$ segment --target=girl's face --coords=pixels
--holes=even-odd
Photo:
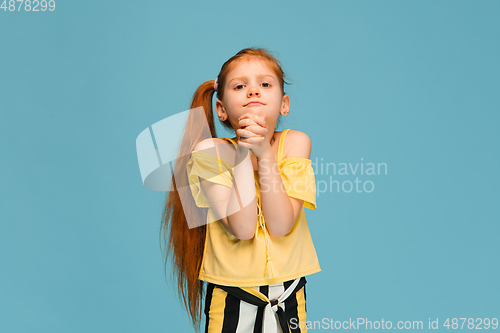
[[[258,114],[262,115],[267,114],[267,123],[269,129],[274,129],[280,113],[284,116],[288,113],[289,105],[289,99],[288,95],[282,95],[279,81],[274,71],[263,62],[257,59],[250,58],[243,59],[228,73],[225,84],[223,100],[216,101],[216,107],[219,118],[223,120],[229,118],[229,120],[235,130],[239,128],[238,118],[246,113]]]

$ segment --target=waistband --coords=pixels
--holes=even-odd
[[[233,287],[214,284],[213,285],[219,288],[241,300],[256,306],[260,308],[264,308],[264,316],[257,316],[255,324],[256,329],[253,332],[260,333],[277,333],[277,322],[274,313],[276,312],[278,316],[279,324],[283,332],[288,332],[290,331],[287,318],[284,309],[284,301],[299,291],[306,283],[305,277],[302,277],[293,281],[293,282],[277,299],[271,300],[266,296],[252,287]]]

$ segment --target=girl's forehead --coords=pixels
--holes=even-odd
[[[251,74],[268,74],[276,77],[274,70],[265,62],[258,59],[249,58],[245,59],[240,59],[235,65],[228,73],[228,77],[238,76],[242,75]]]

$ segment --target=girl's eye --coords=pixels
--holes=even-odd
[[[239,85],[235,86],[235,89],[240,90],[242,90],[238,87],[242,87],[245,85],[241,84],[237,84]],[[261,84],[265,86],[263,87],[270,87],[270,84],[266,82],[264,82]]]

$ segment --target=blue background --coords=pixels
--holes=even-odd
[[[285,87],[291,99],[291,112],[278,129],[293,128],[307,133],[313,141],[312,159],[329,163],[387,163],[387,174],[375,175],[316,173],[317,189],[332,181],[371,181],[376,186],[371,193],[339,190],[318,192],[318,210],[305,210],[323,272],[307,277],[308,320],[366,318],[372,321],[423,321],[426,331],[429,319],[439,318],[440,331],[446,318],[500,318],[499,171],[500,1],[254,1],[250,2],[136,1],[57,1],[54,12],[0,11],[0,154],[1,158],[0,237],[0,331],[10,332],[192,332],[187,315],[177,299],[172,284],[166,284],[158,234],[165,193],[149,191],[142,185],[134,142],[141,131],[157,121],[189,109],[191,95],[202,82],[214,79],[225,61],[244,47],[265,47],[277,55],[293,85]]]

